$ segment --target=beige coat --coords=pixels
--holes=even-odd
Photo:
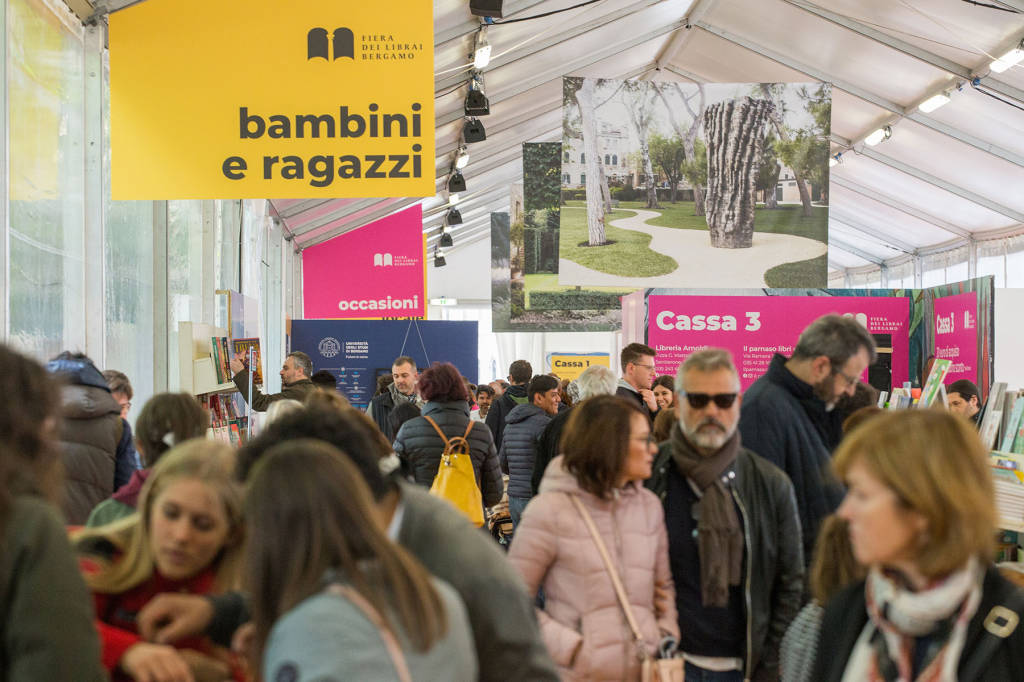
[[[661,503],[655,495],[634,482],[617,492],[614,499],[604,500],[580,489],[573,476],[562,468],[562,457],[556,457],[548,467],[537,496],[527,506],[511,546],[509,558],[521,573],[531,595],[543,586],[546,608],[538,613],[542,636],[564,680],[639,681],[640,671],[632,636],[599,551],[569,496],[576,494],[590,513],[616,565],[648,648],[653,653],[664,634],[679,637],[674,588],[669,564],[667,535]]]

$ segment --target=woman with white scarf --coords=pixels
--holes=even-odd
[[[873,419],[849,435],[835,454],[834,467],[849,489],[837,514],[849,523],[852,548],[858,561],[869,568],[867,580],[843,591],[830,601],[823,617],[820,648],[812,679],[824,682],[932,682],[1024,680],[1024,629],[1019,623],[1024,605],[1024,594],[998,574],[992,563],[995,533],[994,489],[986,451],[974,430],[964,421],[941,411],[893,411]]]

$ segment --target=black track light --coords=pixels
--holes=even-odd
[[[474,143],[486,140],[486,133],[483,125],[476,117],[471,117],[466,120],[463,131],[463,137],[466,143]]]
[[[503,0],[470,0],[470,10],[472,15],[497,18],[503,18]]]
[[[450,233],[447,229],[443,227],[439,242],[439,246],[445,248],[452,248],[454,245],[453,239]]]
[[[489,100],[482,91],[475,89],[471,89],[466,96],[464,106],[464,112],[466,116],[480,116],[489,115]]]
[[[464,177],[460,171],[456,170],[450,177],[448,183],[448,193],[454,193],[466,191],[466,185]]]
[[[456,207],[452,207],[447,214],[445,220],[446,225],[455,225],[462,224],[463,222],[461,214]]]
[[[446,264],[446,262],[443,251],[436,247],[434,257],[434,267],[444,267]]]

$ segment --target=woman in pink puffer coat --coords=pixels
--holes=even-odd
[[[544,589],[545,607],[538,612],[542,635],[564,681],[639,681],[640,664],[634,639],[597,546],[571,498],[575,495],[589,512],[619,574],[649,653],[653,655],[664,636],[679,637],[674,589],[669,565],[667,536],[661,502],[641,484],[649,476],[656,449],[647,417],[632,404],[613,396],[597,396],[574,406],[562,439],[562,455],[550,462],[537,495],[526,507],[508,555],[523,577],[530,595]]]

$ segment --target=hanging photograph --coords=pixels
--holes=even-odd
[[[568,77],[563,79],[563,136],[558,279],[559,285],[632,287],[823,287],[827,285],[828,203],[828,167],[832,86],[824,83],[728,84],[663,83]]]
[[[585,287],[562,284],[558,281],[562,147],[561,143],[524,143],[523,148],[523,177],[521,201],[514,198],[508,242],[507,264],[501,272],[509,279],[508,331],[612,331],[619,329],[621,317],[620,296],[631,293],[631,289],[619,286],[605,287]],[[492,239],[492,249],[497,242]]]

